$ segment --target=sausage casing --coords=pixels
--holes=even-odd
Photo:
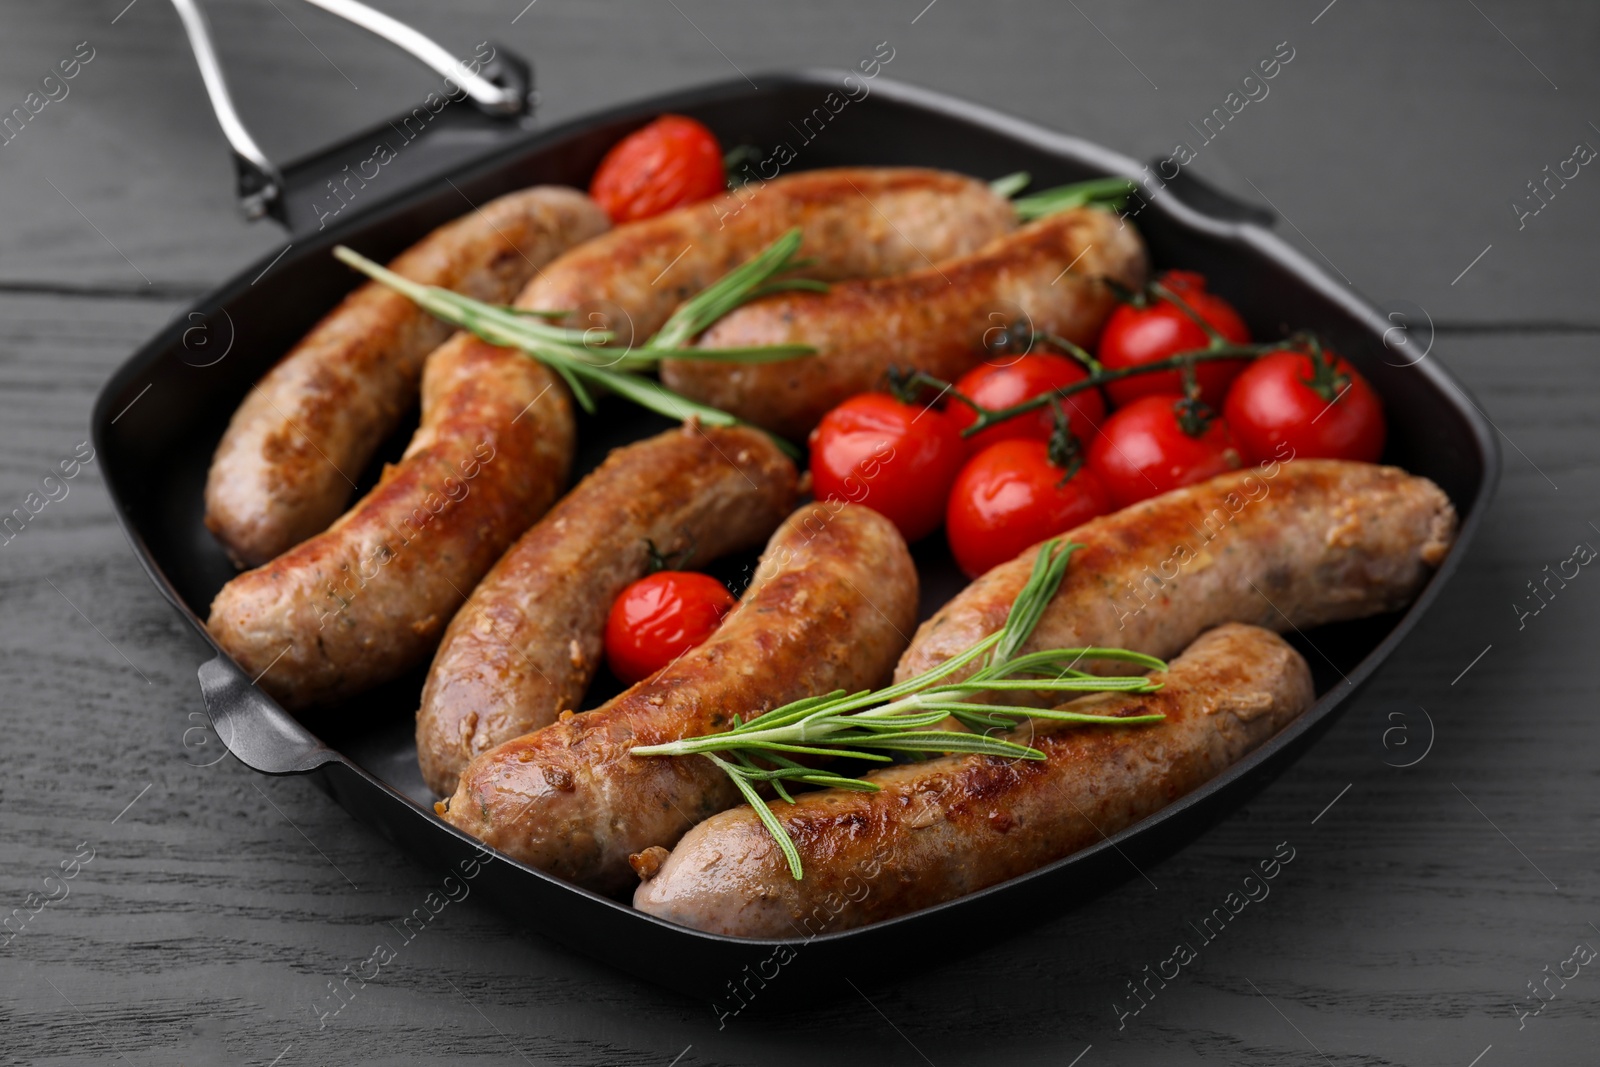
[[[1107,211],[1085,208],[1035,221],[965,257],[929,264],[902,275],[837,283],[827,292],[781,293],[732,311],[702,335],[698,347],[717,348],[806,343],[818,351],[812,356],[771,363],[741,364],[703,360],[664,361],[661,376],[669,388],[788,437],[801,438],[831,408],[854,394],[880,387],[889,366],[914,368],[951,381],[984,358],[986,337],[1021,324],[1091,346],[1118,299],[1103,277],[1134,290],[1143,285],[1147,267],[1144,247],[1135,230]]]
[[[377,486],[329,528],[263,566],[232,578],[213,601],[208,628],[220,645],[288,709],[328,704],[395,676],[426,658],[465,595],[516,538],[553,503],[568,475],[574,449],[574,423],[569,395],[550,371],[525,356],[460,333],[434,352],[423,371],[421,424],[400,462],[386,468]]]
[[[453,796],[437,808],[449,822],[509,856],[602,893],[626,889],[634,879],[628,856],[651,846],[669,847],[697,822],[738,802],[740,793],[721,771],[705,759],[633,757],[630,749],[728,729],[736,716],[747,718],[800,698],[841,688],[853,691],[883,683],[917,615],[917,574],[905,544],[891,523],[873,511],[848,504],[802,506],[773,535],[749,589],[715,635],[667,668],[593,711],[570,717],[482,754],[467,767]]]
[[[606,614],[624,586],[648,573],[650,545],[667,557],[688,551],[696,565],[762,543],[793,509],[797,474],[793,464],[764,433],[745,428],[704,427],[691,423],[614,451],[517,542],[478,585],[448,628],[430,670],[417,716],[417,746],[424,779],[437,794],[450,795],[469,760],[498,744],[552,723],[560,711],[577,708],[600,662]]]
[[[792,227],[803,230],[801,255],[813,259],[803,274],[822,280],[893,275],[976,250],[1016,226],[1014,208],[981,181],[948,172],[916,168],[835,168],[793,174],[745,187],[715,199],[628,224],[571,251],[550,265],[530,289],[531,308],[580,310],[577,326],[604,326],[615,331],[623,343],[642,344],[659,329],[677,305],[754,256]]]
[[[1228,624],[1209,631],[1153,679],[1164,687],[1150,694],[1095,694],[1063,706],[1078,712],[1123,717],[1160,713],[1165,721],[1131,726],[1082,726],[1032,719],[1007,737],[1045,753],[1042,761],[963,754],[889,768],[863,776],[881,787],[875,794],[827,788],[768,805],[795,842],[803,861],[804,879],[795,881],[780,850],[748,805],[714,815],[688,833],[653,877],[638,886],[633,903],[642,910],[705,931],[746,937],[793,938],[855,927],[917,910],[1003,882],[1078,851],[1126,828],[1204,783],[1272,737],[1310,705],[1314,697],[1309,669],[1301,656],[1278,636],[1256,627]]]
[[[425,357],[450,337],[453,329],[390,289],[372,281],[354,290],[265,375],[238,407],[214,455],[207,481],[205,523],[238,564],[256,567],[325,528],[347,507],[352,482],[414,403]],[[494,303],[507,303],[539,268],[572,245],[602,232],[609,223],[600,208],[577,190],[544,185],[503,196],[438,229],[399,256],[389,267],[404,276]]]
[[[1150,499],[1093,520],[1063,535],[1084,545],[1074,553],[1064,581],[1025,646],[1028,650],[1092,646],[1122,647],[1164,658],[1174,655],[1205,630],[1224,622],[1247,622],[1281,632],[1398,610],[1415,596],[1454,541],[1456,515],[1446,495],[1432,482],[1394,467],[1340,460],[1294,460],[1230,473]],[[1002,626],[1031,569],[1035,553],[1031,550],[981,576],[920,627],[897,669],[897,680],[914,676],[958,654]]]

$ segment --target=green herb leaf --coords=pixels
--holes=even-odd
[[[1006,199],[1010,199],[1032,182],[1031,175],[1026,171],[1018,171],[993,180],[989,184],[992,191],[997,195]]]
[[[1063,581],[1072,552],[1085,546],[1071,542],[1061,545],[1058,539],[1044,544],[1036,557],[1030,577],[1012,605],[1006,622],[1000,632],[1004,635],[994,648],[991,665],[1007,662],[1031,635],[1043,613]]]
[[[775,276],[793,268],[793,261],[804,236],[798,226],[785,233],[764,250],[679,306],[648,344],[649,348],[682,348],[726,314],[759,295]],[[807,282],[806,287],[819,286],[826,292],[826,284],[819,282]]]
[[[768,806],[742,774],[736,766],[714,756],[708,757],[726,772],[764,824],[786,858],[793,877],[799,881],[802,877],[801,858],[794,843],[773,814]]]
[[[1136,190],[1135,182],[1123,177],[1107,177],[1060,186],[1012,201],[1019,217],[1024,221],[1032,221],[1068,210],[1093,204],[1120,209],[1125,203],[1127,196]]]
[[[553,364],[553,369],[561,377],[572,393],[575,400],[584,412],[591,415],[595,414],[597,410],[594,400],[582,382],[570,368],[562,364]]]

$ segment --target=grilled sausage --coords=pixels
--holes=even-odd
[[[1032,719],[1007,737],[1045,753],[1043,762],[964,754],[887,768],[864,776],[881,788],[875,793],[822,789],[769,805],[801,852],[804,878],[796,882],[782,854],[751,808],[746,805],[712,816],[687,834],[656,874],[637,887],[633,903],[643,911],[701,930],[737,937],[792,938],[852,928],[915,911],[1000,883],[1060,859],[1132,825],[1207,781],[1269,739],[1310,705],[1314,697],[1309,669],[1301,656],[1278,636],[1258,628],[1228,623],[1201,636],[1164,673],[1152,676],[1164,686],[1152,694],[1095,694],[1063,705],[1079,712],[1122,717],[1160,713],[1166,721],[1132,726],[1082,726]]]
[[[1100,280],[1107,277],[1130,289],[1143,285],[1147,268],[1144,247],[1136,232],[1106,211],[1085,208],[1040,220],[995,240],[976,253],[892,277],[842,282],[826,293],[793,292],[776,295],[731,312],[700,337],[699,348],[718,348],[799,343],[817,348],[815,355],[773,363],[740,365],[712,361],[672,360],[662,363],[662,379],[670,388],[788,437],[801,438],[832,407],[852,395],[879,387],[887,368],[908,366],[951,381],[983,359],[985,335],[1020,322],[1086,346],[1092,344],[1117,301],[1113,290]]]
[[[947,172],[912,168],[838,168],[799,173],[745,187],[715,199],[628,224],[571,251],[549,266],[530,289],[531,308],[584,310],[572,325],[611,327],[623,343],[642,344],[659,329],[676,306],[758,253],[793,226],[803,229],[802,255],[814,259],[803,274],[821,280],[893,275],[976,250],[1016,226],[1014,208],[980,181]]]
[[[207,479],[205,523],[239,565],[258,566],[327,527],[347,507],[353,482],[378,447],[413,405],[426,356],[451,335],[451,328],[414,305],[409,299],[374,282],[357,288],[326,316],[258,383],[237,409],[215,453]],[[609,225],[603,211],[583,194],[565,187],[543,186],[508,194],[433,232],[389,264],[398,274],[498,304],[508,302],[537,270],[569,246],[602,232]]]
[[[395,676],[427,657],[463,597],[513,541],[550,506],[566,480],[574,449],[574,423],[568,394],[549,370],[522,355],[459,333],[429,357],[423,376],[421,424],[400,462],[387,468],[377,486],[328,529],[262,567],[240,574],[223,587],[213,602],[208,628],[220,645],[288,709],[299,709],[332,702]]]
[[[1393,467],[1337,460],[1295,460],[1227,474],[1144,501],[1076,528],[1065,536],[1084,545],[1073,555],[1064,582],[1039,621],[1027,649],[1115,645],[1165,658],[1178,652],[1203,631],[1226,621],[1247,622],[1281,632],[1400,609],[1415,596],[1454,541],[1456,512],[1435,484]],[[897,680],[913,676],[957,654],[1001,627],[1033,564],[1033,550],[982,575],[921,626],[897,669]]]
[[[794,466],[764,433],[744,428],[704,428],[692,423],[615,451],[509,550],[476,588],[448,627],[428,677],[417,716],[417,747],[424,780],[437,794],[450,795],[469,760],[491,747],[554,722],[559,711],[577,708],[599,664],[607,610],[625,586],[648,573],[651,545],[667,556],[689,551],[697,563],[761,543],[793,509],[797,476]]]
[[[868,509],[845,504],[819,505],[799,509],[772,537],[749,589],[715,635],[670,666],[603,705],[492,749],[469,764],[453,797],[435,808],[454,825],[514,858],[596,891],[617,892],[632,884],[629,855],[652,846],[672,846],[692,825],[740,800],[735,786],[707,759],[633,757],[630,749],[730,729],[734,716],[749,717],[797,699],[838,689],[856,690],[880,684],[887,676],[917,613],[917,575],[907,548],[892,524]]]

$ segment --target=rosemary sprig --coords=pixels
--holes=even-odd
[[[552,326],[539,320],[549,314],[487,304],[440,287],[421,284],[397,274],[344,246],[337,246],[333,253],[339,260],[405,296],[437,318],[467,330],[494,345],[518,349],[544,363],[562,377],[585,412],[596,411],[589,385],[606,388],[656,413],[678,420],[693,418],[708,426],[741,425],[741,421],[720,409],[685,398],[651,379],[629,372],[642,366],[651,366],[667,355],[683,355],[683,349],[607,349],[598,345],[613,338],[609,331],[581,331]],[[733,361],[760,362],[796,356],[795,346],[788,346],[775,355],[770,349],[695,350],[695,357],[727,358]],[[773,438],[788,455],[798,458],[798,451],[784,440]]]
[[[485,303],[444,288],[420,284],[396,274],[343,245],[333,249],[336,258],[377,281],[404,294],[436,316],[478,334],[493,343],[533,352],[535,344],[552,343],[575,349],[566,355],[600,367],[623,370],[653,369],[662,359],[685,356],[681,349],[723,315],[746,302],[783,289],[826,289],[825,283],[804,279],[770,280],[774,274],[794,267],[792,256],[801,236],[797,228],[680,306],[663,328],[645,345],[618,350],[603,347],[616,339],[613,330],[575,329],[550,325],[542,320],[570,314],[559,310],[533,310]],[[783,345],[694,350],[694,359],[747,363],[766,363],[814,354],[811,345]],[[479,328],[487,326],[497,331],[492,338]],[[773,255],[777,251],[788,242],[786,254]]]
[[[1082,660],[1119,661],[1152,670],[1165,670],[1162,660],[1129,650],[1095,647],[1048,650],[1019,655],[1065,575],[1070,555],[1081,546],[1055,539],[1042,545],[1031,573],[1000,630],[925,673],[881,690],[848,694],[842,691],[804,698],[744,721],[725,732],[632,749],[633,756],[705,756],[729,776],[775,839],[797,881],[803,874],[799,851],[756,788],[769,783],[783,800],[793,802],[785,782],[876,792],[876,784],[796,762],[794,756],[844,757],[889,763],[887,752],[982,754],[1033,760],[1046,758],[1036,749],[983,732],[992,729],[1011,729],[1028,717],[1083,724],[1132,725],[1163,720],[1164,715],[1104,716],[1057,709],[1023,708],[971,699],[976,694],[1004,691],[1059,692],[1151,692],[1160,687],[1145,677],[1099,677],[1076,668]],[[945,679],[976,661],[978,669],[958,682]],[[933,728],[950,718],[974,733]]]

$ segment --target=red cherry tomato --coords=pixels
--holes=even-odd
[[[891,520],[909,543],[931,533],[943,518],[947,496],[964,460],[965,451],[958,427],[947,414],[931,407],[904,404],[888,394],[868,393],[851,398],[826,414],[809,438],[810,464],[816,498],[845,500],[872,508]]]
[[[1050,353],[1029,353],[1003,365],[986,363],[968,372],[955,383],[956,390],[986,408],[999,410],[1085,379],[1089,373],[1075,360]],[[1033,414],[1020,415],[965,439],[969,457],[1000,441],[1021,438],[1048,442],[1055,426],[1052,411],[1046,407]],[[1086,439],[1105,416],[1105,402],[1097,388],[1067,396],[1062,402],[1073,434]],[[960,402],[950,402],[947,412],[962,430],[976,422],[975,412]]]
[[[1311,384],[1317,369],[1310,354],[1284,350],[1262,355],[1233,383],[1224,405],[1224,415],[1247,459],[1257,463],[1281,453],[1307,458],[1332,458],[1373,462],[1381,457],[1387,430],[1379,399],[1369,383],[1344,359],[1336,357],[1326,396]]]
[[[615,223],[647,218],[684,205],[707,199],[725,190],[726,178],[722,149],[714,134],[702,124],[687,117],[667,114],[627,136],[611,148],[601,162],[591,182],[590,193]]]
[[[1060,534],[1112,509],[1111,500],[1096,474],[1084,465],[1068,480],[1065,471],[1049,462],[1046,442],[1014,438],[991,445],[969,461],[958,475],[949,500],[946,522],[948,540],[957,562],[966,575],[973,578],[1048,538]]]
[[[1089,463],[1119,508],[1239,468],[1243,463],[1225,420],[1215,416],[1198,439],[1187,434],[1178,421],[1177,406],[1183,399],[1175,394],[1141,397],[1108,418],[1089,448]]]
[[[1106,368],[1114,370],[1156,362],[1184,352],[1206,349],[1210,343],[1209,335],[1174,303],[1157,299],[1140,308],[1126,303],[1112,313],[1101,335],[1097,357]],[[1249,343],[1248,327],[1228,302],[1206,291],[1204,277],[1194,272],[1169,271],[1158,279],[1231,343]],[[1136,375],[1106,385],[1114,407],[1124,406],[1144,395],[1182,393],[1181,371]],[[1214,407],[1221,406],[1230,382],[1245,368],[1246,362],[1229,360],[1196,363],[1202,401]]]
[[[607,620],[604,644],[608,665],[619,680],[630,685],[652,675],[685,652],[702,643],[713,634],[736,601],[722,583],[703,573],[662,570],[627,586],[611,607]]]

